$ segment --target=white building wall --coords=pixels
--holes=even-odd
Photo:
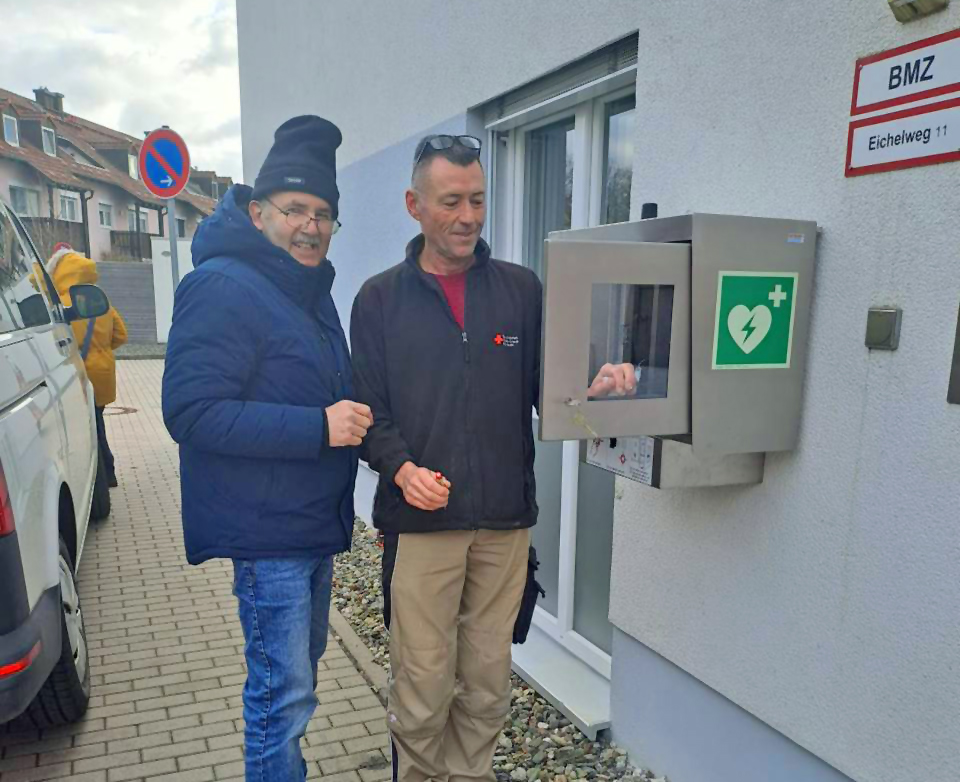
[[[88,215],[90,223],[91,251],[91,257],[95,260],[101,260],[110,255],[111,249],[111,230],[118,230],[123,231],[127,230],[127,208],[128,196],[117,188],[105,185],[95,187],[93,196],[88,203]],[[99,203],[109,204],[112,221],[112,227],[100,226],[99,215]]]
[[[39,193],[40,216],[49,217],[48,193],[46,185],[37,175],[35,170],[25,164],[9,159],[0,159],[0,193],[6,203],[11,204],[10,186],[20,187],[32,190]]]
[[[135,199],[129,193],[115,186],[90,182],[95,194],[88,203],[92,252],[91,257],[97,260],[107,260],[117,256],[112,250],[111,231],[125,232],[129,231],[128,212],[135,207]],[[156,209],[140,207],[141,214],[146,216],[147,233],[155,235],[159,234],[159,221]],[[112,227],[100,226],[98,210],[101,202],[111,204],[112,220]]]
[[[828,11],[808,4],[745,0],[726,13],[698,0],[642,4],[634,202],[658,201],[661,214],[708,211],[814,219],[822,226],[801,442],[796,453],[768,456],[763,486],[741,489],[659,492],[625,481],[616,511],[611,615],[617,626],[857,780],[957,779],[960,734],[960,407],[946,405],[946,395],[960,293],[956,248],[960,247],[960,163],[847,179],[843,171],[854,64],[857,57],[960,27],[960,7],[907,26],[896,23],[884,2],[834,4]],[[867,308],[877,304],[902,306],[905,326],[897,353],[869,353],[863,345]]]
[[[416,226],[402,215],[402,193],[416,137],[434,127],[463,128],[467,110],[639,28],[640,34],[633,205],[656,200],[663,215],[705,211],[811,219],[822,225],[802,436],[797,452],[768,457],[764,484],[749,488],[659,492],[621,481],[617,501],[611,618],[625,632],[859,782],[911,779],[954,780],[960,747],[960,410],[945,403],[960,287],[955,261],[960,243],[960,163],[846,180],[843,168],[854,64],[857,57],[960,26],[960,6],[911,25],[898,24],[883,0],[830,5],[744,0],[731,6],[692,0],[588,3],[491,0],[476,4],[407,3],[292,0],[282,12],[253,0],[238,0],[245,179],[252,184],[278,124],[296,113],[319,113],[339,123],[346,138],[339,157],[346,227],[332,245],[339,272],[335,292],[344,324],[359,281],[397,261]],[[906,313],[899,352],[868,354],[862,342],[870,304],[899,304]]]
[[[289,0],[281,12],[273,5],[252,0],[237,0],[240,64],[244,180],[251,185],[272,141],[272,133],[281,122],[299,113],[317,113],[339,124],[345,135],[337,161],[341,167],[417,134],[482,102],[636,30],[638,4],[633,0],[605,0],[601,3],[555,0],[547,4],[533,0],[485,0],[469,3],[326,0]]]
[[[202,216],[190,205],[184,204],[182,200],[177,200],[175,208],[175,217],[185,221],[185,239],[190,240],[196,231],[199,221]],[[164,224],[163,229],[165,237],[167,230],[167,222],[165,214],[163,220]]]

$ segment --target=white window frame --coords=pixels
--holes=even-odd
[[[495,189],[496,183],[492,183],[491,236],[496,236],[497,220],[506,220],[507,244],[502,248],[494,248],[497,255],[521,264],[525,250],[523,231],[525,151],[527,133],[571,117],[575,119],[574,179],[571,228],[575,229],[599,225],[603,184],[603,155],[605,112],[607,105],[635,93],[635,87],[631,85],[512,129],[506,153],[508,157],[507,169],[508,187]],[[486,143],[491,150],[490,170],[495,171],[496,127],[488,131]],[[586,179],[578,172],[590,171]]]
[[[609,94],[597,99],[594,103],[591,158],[592,162],[590,185],[589,218],[588,226],[600,226],[601,212],[603,200],[604,157],[604,142],[606,114],[606,106],[628,96],[635,94],[635,87],[630,87]]]
[[[55,158],[57,155],[57,146],[56,131],[52,128],[41,126],[43,149],[44,153]],[[47,149],[47,143],[49,137],[51,140],[52,151]]]
[[[40,191],[30,188],[18,185],[10,185],[10,202],[11,210],[21,217],[40,217]],[[29,209],[25,212],[17,211],[15,205],[14,191],[22,191],[29,194],[31,193],[36,196],[36,214],[30,214]]]
[[[105,202],[98,202],[98,217],[100,226],[112,230],[113,226],[113,205]],[[104,214],[106,214],[108,218],[106,222],[104,220]]]
[[[145,234],[149,234],[149,222],[147,210],[141,208],[139,211],[140,223],[140,233]],[[137,212],[135,207],[128,207],[128,232],[136,232],[137,218]]]
[[[82,223],[82,212],[79,195],[72,193],[61,191],[59,195],[59,202],[60,206],[59,215],[59,219],[70,222]],[[65,202],[73,203],[75,210],[75,218],[71,218],[66,215]]]
[[[14,116],[6,114],[3,114],[3,134],[5,142],[13,146],[19,147],[20,145],[18,119]],[[7,134],[8,121],[12,123],[14,139],[12,141]]]
[[[609,82],[609,91],[597,93],[603,87],[596,82],[578,90],[583,99],[579,102],[570,96],[546,102],[557,106],[555,112],[547,105],[540,105],[487,125],[487,166],[490,173],[490,215],[488,234],[497,257],[522,264],[525,251],[524,222],[525,193],[524,189],[526,136],[531,131],[573,117],[575,122],[573,158],[574,166],[571,229],[599,225],[602,198],[604,135],[607,104],[636,93],[636,69],[634,65],[628,86],[622,86],[623,76]],[[557,616],[537,605],[533,620],[535,625],[562,646],[607,679],[611,677],[611,656],[573,629],[574,611],[580,442],[570,441],[562,444],[559,559]],[[505,125],[510,134],[505,148],[498,147],[497,134]],[[499,154],[507,154],[506,167],[499,167]],[[505,174],[505,182],[497,182],[497,172]]]

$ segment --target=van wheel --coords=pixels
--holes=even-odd
[[[88,647],[73,565],[69,552],[61,537],[59,544],[60,593],[62,606],[61,623],[61,655],[53,670],[34,700],[19,720],[38,728],[43,728],[75,722],[86,713],[90,695],[90,677]]]
[[[111,499],[109,491],[109,484],[104,460],[102,454],[102,449],[98,448],[98,459],[91,511],[91,520],[98,521],[105,519],[111,513]]]

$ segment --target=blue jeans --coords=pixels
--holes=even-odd
[[[299,744],[316,707],[317,664],[326,647],[333,572],[333,556],[323,558],[234,560],[234,591],[239,603],[239,615],[244,635],[248,673],[243,695],[246,782],[302,782],[306,777],[306,766]]]

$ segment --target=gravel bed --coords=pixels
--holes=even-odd
[[[512,677],[512,708],[500,736],[494,767],[499,782],[570,782],[581,779],[602,781],[625,780],[632,782],[666,782],[665,778],[654,777],[653,773],[634,768],[629,763],[625,751],[610,742],[599,740],[592,742],[566,720],[564,716],[516,675]],[[334,576],[333,603],[370,650],[376,662],[389,672],[388,635],[382,621],[383,605],[380,572],[382,550],[376,541],[376,534],[358,520],[354,533],[353,550],[337,557]]]

